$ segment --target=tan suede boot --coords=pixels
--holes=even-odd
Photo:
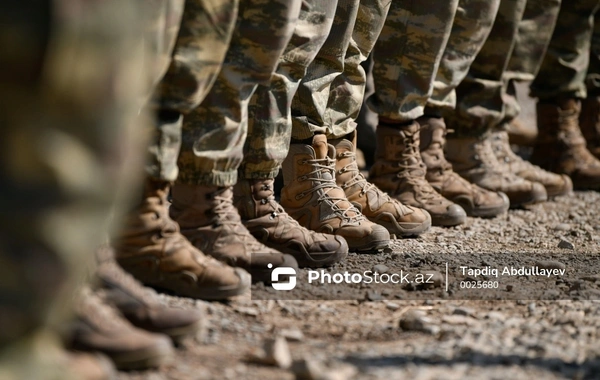
[[[293,257],[268,247],[256,240],[242,223],[238,211],[233,205],[233,191],[231,187],[225,187],[198,185],[192,185],[176,183],[172,191],[172,198],[173,202],[170,209],[170,214],[173,218],[180,225],[182,233],[197,247],[209,255],[229,265],[243,268],[251,274],[253,282],[270,282],[272,268],[287,267],[298,268],[297,262]]]
[[[600,96],[590,96],[589,94],[587,99],[582,100],[581,114],[579,120],[582,133],[587,143],[587,148],[595,157],[600,159]]]
[[[143,199],[127,218],[120,234],[114,242],[115,257],[121,266],[139,280],[146,285],[170,291],[180,296],[211,300],[224,299],[244,293],[250,288],[250,276],[243,270],[228,266],[206,255],[195,247],[180,233],[178,225],[168,215],[169,203],[167,199],[169,184],[148,179],[145,183]]]
[[[498,161],[505,171],[515,174],[520,177],[530,181],[540,183],[544,186],[549,197],[565,195],[571,192],[573,188],[572,180],[566,175],[559,175],[545,170],[524,160],[513,152],[509,143],[508,133],[505,131],[495,131],[490,137],[493,150]]]
[[[174,353],[171,341],[166,335],[158,334],[139,329],[133,326],[120,316],[116,310],[106,304],[86,286],[78,295],[74,306],[76,319],[69,327],[69,337],[67,345],[72,349],[80,351],[86,351],[99,352],[109,357],[119,370],[136,370],[157,367],[169,361]]]
[[[448,138],[445,147],[445,157],[452,163],[454,171],[470,182],[488,190],[504,192],[510,200],[510,206],[515,207],[547,201],[547,194],[543,185],[539,183],[528,181],[504,169],[494,154],[489,137],[484,138],[474,137],[465,137],[463,138]]]
[[[299,143],[291,144],[289,153],[283,164],[284,184],[281,194],[281,203],[294,219],[307,228],[315,231],[338,235],[345,238],[351,250],[362,251],[378,250],[388,246],[390,242],[390,235],[386,228],[371,222],[367,219],[347,200],[343,190],[337,186],[335,178],[335,148],[328,143],[325,135],[314,135],[311,145]]]
[[[445,158],[443,149],[446,143],[446,126],[443,118],[424,116],[416,120],[421,125],[420,136],[420,150],[423,161],[427,167],[426,179],[436,191],[446,198],[462,206],[469,216],[482,217],[494,217],[507,211],[510,205],[509,199],[504,193],[490,191],[470,183],[453,171],[452,166]]]
[[[594,157],[586,147],[586,142],[579,127],[579,118],[581,106],[579,99],[566,99],[553,102],[537,103],[537,111],[539,135],[531,157],[531,161],[545,169],[554,172],[570,176],[575,189],[600,189],[600,160]]]
[[[341,261],[347,256],[349,248],[345,239],[340,236],[320,233],[309,230],[301,225],[289,215],[285,211],[282,206],[277,203],[274,196],[274,178],[248,180],[241,178],[234,187],[234,200],[244,224],[253,236],[267,246],[289,254],[295,257],[300,267],[320,267],[329,266]]]
[[[420,127],[416,121],[408,124],[400,125],[394,127],[379,125],[376,132],[377,138],[376,160],[370,171],[369,177],[370,181],[404,204],[425,209],[431,216],[433,225],[442,226],[452,226],[461,224],[466,221],[466,212],[462,207],[446,199],[432,188],[425,178],[426,172],[426,167],[421,158],[419,150],[420,141],[419,132]]]
[[[150,331],[165,334],[171,337],[175,342],[186,336],[190,336],[196,333],[200,327],[202,315],[199,310],[191,310],[169,307],[160,300],[158,294],[152,289],[145,287],[126,272],[111,258],[98,263],[95,273],[99,280],[99,287],[97,291],[102,299],[107,303],[113,306],[131,323],[135,326]]]
[[[343,138],[330,141],[336,150],[336,182],[343,190],[349,201],[356,207],[371,221],[387,228],[390,233],[400,237],[417,236],[428,230],[431,225],[431,218],[428,212],[419,208],[404,205],[400,202],[379,189],[374,185],[368,182],[358,168],[356,152],[356,132],[353,132],[353,136],[348,139]]]

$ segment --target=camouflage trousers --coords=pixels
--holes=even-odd
[[[302,6],[299,17],[291,39],[277,63],[277,68],[273,74],[269,84],[259,85],[250,101],[248,127],[248,134],[244,147],[244,159],[240,167],[239,174],[244,178],[252,179],[267,178],[274,178],[277,174],[283,161],[287,157],[292,131],[292,121],[291,106],[292,100],[307,69],[325,42],[332,26],[337,4],[337,0],[304,0]]]
[[[590,53],[590,60],[585,82],[586,82],[587,94],[589,96],[600,96],[600,12],[596,12],[594,20],[594,29],[591,42]]]
[[[147,74],[143,73],[141,16],[145,11],[145,4],[118,0],[89,1],[73,0],[21,0],[0,2],[0,45],[3,53],[0,62],[0,119],[2,123],[0,130],[0,205],[3,211],[0,215],[0,370],[1,379],[64,379],[57,369],[55,336],[48,327],[61,322],[66,315],[74,285],[82,280],[96,245],[106,238],[108,215],[116,201],[124,200],[139,171],[140,126],[135,124]]]
[[[562,0],[528,0],[525,9],[523,17],[519,24],[516,42],[508,64],[508,68],[504,75],[505,91],[503,95],[504,107],[504,121],[508,122],[518,116],[521,110],[516,97],[515,81],[532,81],[538,72],[552,35]]]
[[[432,94],[434,81],[444,49],[449,38],[453,20],[457,8],[458,0],[448,1],[442,3],[432,0],[418,2],[394,1],[391,5],[387,20],[375,47],[373,73],[375,91],[367,101],[369,108],[378,114],[380,121],[401,122],[415,119],[422,115],[426,103]]]
[[[158,82],[149,105],[150,110],[156,114],[168,113],[176,121],[171,123],[158,121],[149,126],[148,133],[150,140],[145,171],[148,176],[157,180],[174,182],[178,175],[177,158],[180,152],[182,128],[180,116],[189,113],[200,105],[215,81],[220,70],[229,46],[238,12],[238,0],[157,0],[164,4],[164,8],[156,10],[157,16],[147,28],[146,40],[154,56],[148,59],[156,68],[154,81]]]
[[[220,71],[212,87],[200,105],[184,117],[182,133],[182,147],[177,164],[180,170],[178,180],[185,183],[222,186],[230,186],[237,182],[237,172],[243,157],[243,149],[248,127],[248,104],[258,84],[268,84],[276,67],[277,61],[291,38],[300,10],[302,0],[279,0],[275,1],[263,0],[241,0],[239,7],[239,12],[229,47]]]
[[[305,75],[292,102],[292,138],[299,140],[310,138],[316,133],[324,133],[330,138],[338,138],[353,132],[356,128],[355,120],[358,115],[364,97],[365,73],[361,65],[373,48],[381,32],[391,3],[404,3],[403,1],[379,0],[339,0],[330,34],[313,61],[309,66]]]
[[[504,75],[514,48],[519,25],[525,9],[526,0],[501,0],[496,19],[489,35],[479,53],[471,65],[467,75],[456,89],[457,104],[454,111],[444,113],[447,123],[455,132],[457,136],[480,136],[488,133],[504,119],[504,105],[503,96],[505,92]]]
[[[586,82],[586,75],[589,67],[591,46],[595,28],[594,19],[600,7],[600,2],[597,0],[565,1],[561,5],[554,32],[537,76],[531,86],[531,94],[542,100],[547,100],[570,97],[583,98],[587,97]]]

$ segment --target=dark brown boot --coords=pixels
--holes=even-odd
[[[137,370],[157,367],[169,361],[174,353],[171,340],[165,335],[148,332],[134,327],[88,288],[84,288],[78,296],[75,303],[75,311],[76,319],[70,327],[70,337],[68,345],[73,350],[99,352],[109,357],[119,370]]]
[[[211,300],[224,299],[244,293],[250,288],[250,276],[243,270],[228,266],[206,255],[195,247],[180,233],[178,225],[168,215],[169,203],[167,199],[169,183],[146,180],[142,200],[127,218],[120,235],[114,242],[115,256],[120,265],[146,285],[170,291],[180,296]]]
[[[508,210],[510,203],[508,198],[504,193],[490,191],[470,183],[453,171],[452,166],[446,159],[444,153],[446,130],[446,126],[443,118],[423,116],[417,120],[421,127],[421,132],[420,150],[423,161],[427,167],[426,179],[436,191],[446,198],[463,207],[469,216],[482,217],[494,217]]]
[[[170,209],[170,214],[180,226],[183,235],[198,248],[220,261],[232,266],[242,268],[250,272],[253,282],[271,282],[271,268],[286,267],[298,268],[297,262],[292,256],[268,247],[256,240],[242,223],[238,211],[233,205],[233,191],[231,187],[192,185],[176,183],[173,188],[172,195],[173,202]]]
[[[165,334],[177,341],[184,337],[195,334],[200,329],[202,314],[197,310],[187,310],[170,307],[160,301],[158,294],[150,288],[145,287],[134,279],[131,275],[127,273],[113,260],[107,260],[97,264],[96,275],[100,281],[100,296],[108,303],[113,306],[136,327],[149,331]]]
[[[391,197],[366,180],[359,170],[356,153],[356,133],[354,132],[352,137],[334,140],[330,141],[336,150],[336,182],[344,191],[349,201],[353,204],[371,221],[387,228],[390,233],[399,237],[417,236],[428,230],[431,225],[431,218],[428,212],[420,208],[403,205],[400,201]]]
[[[445,157],[452,163],[454,171],[470,182],[491,191],[500,191],[506,194],[510,200],[510,206],[515,207],[547,201],[547,194],[543,185],[539,183],[528,181],[503,169],[494,154],[489,137],[484,138],[476,137],[464,137],[462,138],[448,138],[445,148]]]
[[[240,213],[244,224],[256,239],[268,246],[295,257],[300,267],[320,267],[329,266],[341,261],[347,256],[349,248],[345,239],[341,236],[320,233],[309,230],[301,225],[289,215],[285,211],[275,200],[273,187],[275,179],[258,179],[252,180],[240,179],[234,187],[234,196],[235,204]]]
[[[587,148],[595,157],[600,159],[600,96],[588,95],[587,99],[582,100],[581,114],[579,120],[582,133],[587,143]]]
[[[281,192],[281,203],[294,219],[305,227],[315,231],[338,235],[345,238],[351,250],[362,251],[380,250],[388,246],[390,242],[390,235],[386,228],[370,221],[353,205],[348,201],[343,190],[336,184],[335,173],[335,148],[328,143],[325,135],[315,135],[312,140],[312,144],[295,143],[291,144],[289,153],[283,164],[283,172],[285,185]]]
[[[426,172],[426,167],[421,158],[419,148],[420,142],[419,125],[416,121],[412,123],[394,126],[379,125],[376,132],[377,140],[376,161],[370,171],[369,180],[374,184],[404,204],[425,209],[431,216],[433,225],[442,226],[452,226],[461,224],[466,221],[466,212],[462,207],[448,200],[434,190],[425,178]]]
[[[523,159],[513,152],[510,146],[508,138],[508,133],[504,131],[495,131],[490,137],[493,150],[498,161],[505,171],[515,174],[520,177],[530,181],[540,183],[544,186],[549,197],[565,195],[571,192],[573,188],[572,181],[567,175],[561,175],[549,172]]]
[[[539,132],[538,139],[531,157],[532,162],[549,171],[570,176],[575,189],[600,189],[600,161],[592,155],[586,147],[586,142],[579,127],[579,118],[581,106],[579,100],[573,98],[551,102],[539,102],[537,106],[538,126]]]

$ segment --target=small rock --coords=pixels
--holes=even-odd
[[[573,326],[579,326],[584,319],[585,318],[585,314],[584,312],[580,310],[581,311],[570,311],[562,315],[557,319],[556,324],[562,325],[566,325],[569,324]]]
[[[506,290],[509,292],[511,292],[514,288],[515,287],[511,284],[507,284],[506,286]]]
[[[391,310],[396,310],[400,308],[400,305],[396,303],[392,302],[386,302],[386,307]]]
[[[453,314],[455,315],[468,316],[472,316],[475,314],[475,310],[470,308],[462,307],[458,307],[453,310]]]
[[[557,225],[556,225],[554,229],[558,231],[568,231],[571,229],[571,225],[567,223],[561,223]]]
[[[389,269],[386,265],[380,264],[376,265],[375,264],[372,268],[372,272],[383,274],[381,273],[386,273]]]
[[[325,368],[323,364],[317,360],[304,358],[300,360],[294,361],[293,365],[291,369],[295,376],[296,380],[317,380],[321,379],[322,374],[325,372]]]
[[[564,263],[557,261],[547,260],[549,261],[536,261],[535,265],[542,269],[556,269],[561,270],[566,268],[566,266]]]
[[[260,313],[258,309],[253,307],[249,307],[239,306],[234,308],[234,310],[239,313],[251,316],[258,316]]]
[[[278,336],[273,339],[266,339],[263,346],[263,349],[251,354],[249,360],[254,362],[274,366],[285,369],[289,368],[292,363],[292,357],[286,339],[282,336]]]
[[[558,245],[559,248],[574,250],[575,248],[574,244],[564,239],[561,239]]]
[[[434,334],[439,331],[439,327],[434,325],[432,320],[426,316],[426,314],[422,311],[413,309],[408,311],[402,315],[399,324],[402,329],[408,331],[417,331],[429,333]]]
[[[286,340],[294,342],[299,342],[304,340],[304,336],[301,330],[300,330],[296,328],[290,328],[288,329],[284,329],[280,331],[280,335],[284,337]]]
[[[504,321],[506,320],[506,315],[500,312],[492,311],[487,314],[486,317],[487,318],[491,320]]]
[[[439,288],[443,285],[444,277],[440,272],[436,271],[423,271],[424,279],[428,283],[421,284],[424,290],[425,289]]]
[[[447,315],[443,317],[442,318],[442,322],[452,325],[465,325],[470,326],[475,325],[477,321],[473,318],[468,316],[462,315]]]
[[[365,299],[369,301],[380,301],[383,299],[382,295],[375,291],[371,290],[368,290],[365,295]]]

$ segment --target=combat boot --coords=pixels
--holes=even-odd
[[[147,179],[145,183],[142,200],[127,218],[120,235],[114,242],[115,256],[120,265],[140,281],[146,285],[170,291],[180,296],[211,300],[225,299],[246,292],[251,284],[249,274],[240,269],[230,267],[206,255],[195,247],[180,233],[178,225],[169,217],[167,196],[169,189],[169,183]]]
[[[380,124],[377,128],[376,134],[377,138],[377,146],[375,162],[370,171],[369,180],[377,186],[404,204],[425,209],[431,216],[433,225],[442,226],[452,226],[461,224],[466,221],[466,212],[462,207],[446,199],[434,190],[425,178],[426,168],[419,151],[419,124],[414,121],[408,124],[398,125],[393,127]]]
[[[114,365],[105,355],[98,353],[91,353],[73,352],[65,351],[65,354],[61,364],[67,369],[74,379],[83,380],[114,380],[118,379],[117,371]]]
[[[187,310],[170,307],[161,302],[156,292],[149,288],[145,287],[134,279],[131,275],[127,273],[113,260],[106,260],[99,263],[96,269],[96,275],[99,280],[99,293],[105,302],[113,306],[131,323],[136,327],[170,336],[174,341],[178,341],[183,337],[195,334],[200,327],[202,314],[197,310]]]
[[[390,235],[386,228],[371,222],[347,200],[343,190],[337,186],[335,176],[335,148],[328,143],[325,135],[318,134],[313,137],[311,144],[291,143],[289,154],[283,164],[284,186],[281,192],[281,203],[287,212],[303,226],[315,231],[338,235],[344,237],[352,251],[368,251],[382,249],[390,244]]]
[[[250,272],[253,282],[270,282],[272,268],[285,267],[298,268],[297,262],[293,257],[266,246],[254,238],[242,223],[238,211],[233,205],[233,192],[232,187],[226,187],[199,185],[192,185],[176,183],[172,191],[172,204],[169,213],[180,226],[182,233],[193,244],[204,252],[218,260],[235,267],[240,267]]]
[[[532,162],[549,171],[570,176],[575,189],[600,189],[600,161],[592,155],[586,147],[586,142],[579,127],[579,119],[581,106],[579,100],[573,98],[549,103],[541,102],[537,104],[537,111],[539,135],[531,157]]]
[[[428,230],[431,225],[431,218],[428,212],[419,208],[404,205],[400,202],[379,189],[374,185],[368,182],[359,169],[356,154],[356,131],[347,138],[332,140],[331,143],[336,150],[336,182],[343,190],[348,200],[356,207],[371,221],[387,228],[390,233],[399,237],[417,236]]]
[[[589,95],[586,99],[582,100],[580,119],[580,127],[583,135],[586,140],[588,149],[595,157],[600,159],[600,96],[593,96]]]
[[[329,266],[341,261],[347,256],[349,248],[345,239],[340,236],[320,233],[309,230],[302,226],[288,214],[284,210],[282,206],[277,203],[274,196],[274,179],[267,178],[265,179],[240,179],[234,187],[234,203],[242,218],[243,223],[253,236],[264,244],[277,250],[294,256],[301,267],[320,267]]]
[[[469,216],[480,217],[494,217],[508,210],[510,203],[505,193],[490,191],[470,183],[453,171],[452,166],[445,158],[444,153],[446,126],[443,118],[424,116],[416,120],[420,125],[420,151],[422,159],[427,168],[426,179],[437,192],[447,199],[463,207]]]
[[[445,149],[445,157],[452,163],[454,171],[470,182],[488,190],[504,192],[509,197],[511,207],[515,207],[547,201],[547,194],[543,185],[539,183],[528,181],[512,173],[504,171],[493,152],[489,137],[484,138],[474,137],[466,137],[464,138],[447,138]]]
[[[490,138],[492,147],[495,155],[504,171],[515,174],[520,177],[530,181],[540,183],[545,187],[548,197],[558,196],[567,194],[571,192],[573,188],[571,179],[566,175],[561,175],[549,172],[523,159],[513,152],[510,146],[508,134],[506,131],[497,131],[492,133]]]
[[[174,352],[171,340],[165,335],[153,333],[136,328],[128,322],[114,309],[106,304],[88,288],[84,287],[77,296],[74,309],[76,319],[70,324],[68,346],[73,350],[93,352],[99,352],[109,357],[119,370],[137,370],[157,367],[169,361]]]

